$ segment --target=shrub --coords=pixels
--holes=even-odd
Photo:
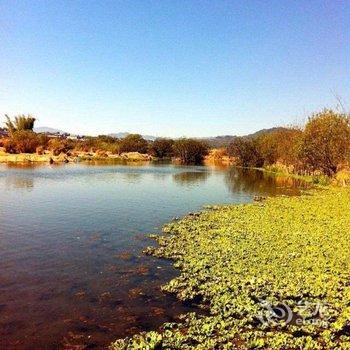
[[[36,154],[39,155],[43,155],[45,150],[43,146],[38,146],[36,149]]]
[[[350,170],[348,169],[344,169],[337,172],[337,173],[335,177],[336,182],[340,185],[345,186],[350,186]]]
[[[114,143],[102,144],[100,148],[105,151],[107,152],[111,152],[113,154],[120,154],[120,144],[116,142]]]
[[[79,140],[75,142],[74,150],[76,151],[80,151],[87,152],[90,150],[90,147],[87,145],[85,140]]]
[[[87,152],[92,151],[94,152],[99,151],[110,152],[114,154],[120,154],[120,140],[116,138],[106,135],[100,135],[97,137],[88,137],[84,140],[74,141],[74,149],[77,151],[82,151]]]
[[[207,161],[208,160],[216,162],[220,162],[227,158],[228,154],[227,149],[225,148],[214,148],[209,151],[208,157]]]
[[[107,158],[108,156],[106,152],[106,151],[99,149],[96,151],[96,156],[100,157],[101,158]]]
[[[208,153],[208,146],[201,141],[192,139],[183,138],[175,141],[173,147],[174,155],[179,158],[182,164],[201,164],[204,158]]]
[[[120,152],[120,141],[117,139],[112,137],[106,136],[102,136],[104,137],[99,136],[96,140],[96,148],[98,149],[106,152],[110,152],[114,154],[119,154]]]
[[[69,140],[56,138],[53,138],[49,140],[48,145],[48,149],[52,152],[54,156],[57,156],[62,153],[66,153],[74,147],[74,142],[70,142]]]
[[[151,155],[160,158],[168,158],[172,157],[173,153],[173,147],[174,141],[171,139],[162,138],[158,138],[149,146],[149,151]]]
[[[281,128],[281,129],[262,135],[257,138],[258,146],[261,155],[264,161],[264,165],[270,165],[274,164],[278,162],[287,165],[295,165],[298,161],[298,152],[300,140],[303,132],[299,129],[293,128]]]
[[[79,146],[80,150],[87,151],[87,152],[91,150],[92,148],[96,148],[96,143],[97,145],[96,138],[94,137],[88,137],[83,141],[81,141],[77,143],[80,147]]]
[[[39,140],[37,136],[34,132],[26,130],[21,130],[19,131],[15,131],[11,133],[11,137],[4,142],[4,146],[7,153],[35,153],[36,149],[39,145]]]
[[[137,134],[130,134],[120,141],[120,152],[132,152],[147,153],[148,147],[148,143],[141,135]]]
[[[50,138],[47,135],[43,134],[37,134],[38,141],[40,146],[41,146],[45,149],[47,149]]]
[[[12,143],[10,138],[6,138],[2,140],[2,148],[4,148],[5,152],[10,153],[16,153],[15,146],[14,148],[14,144],[13,141]]]
[[[234,157],[238,165],[245,167],[262,167],[264,162],[258,146],[260,146],[256,140],[242,137],[238,137],[229,144],[228,148],[228,152],[229,156]]]
[[[96,139],[95,137],[97,143],[105,143],[112,144],[118,141],[118,139],[114,137],[107,135],[99,135],[99,137],[98,135]]]
[[[337,166],[349,160],[350,156],[350,121],[349,117],[343,114],[337,113],[331,110],[325,110],[310,117],[308,122],[305,127],[300,147],[299,153],[306,167],[312,170],[320,170],[327,175],[331,175],[336,174]]]

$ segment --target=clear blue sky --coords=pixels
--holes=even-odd
[[[265,127],[300,122],[311,112],[337,103],[334,94],[341,96],[346,106],[350,108],[350,1],[289,1],[285,0],[267,1],[174,0],[90,1],[32,1],[0,0],[0,121],[4,121],[3,114],[31,113],[38,118],[37,126],[48,126],[86,134],[98,134],[122,131],[137,132],[159,136],[201,136],[248,133]]]

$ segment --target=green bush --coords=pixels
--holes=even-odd
[[[236,159],[237,164],[244,167],[260,167],[264,165],[264,161],[259,149],[259,145],[257,141],[253,139],[241,137],[238,137],[229,144],[228,149],[228,154]]]
[[[120,141],[120,152],[136,152],[143,153],[143,154],[147,153],[148,147],[148,143],[141,135],[137,134],[130,134]]]
[[[282,163],[286,165],[297,165],[299,161],[298,154],[299,146],[302,135],[302,130],[295,128],[280,128],[273,132],[264,134],[258,137],[256,141],[259,149],[260,153],[265,165],[272,165],[278,162]]]
[[[180,162],[183,164],[201,164],[204,158],[208,153],[208,146],[201,141],[193,139],[182,138],[175,141],[173,147],[173,151],[175,156],[179,158]]]
[[[45,149],[49,148],[48,147],[48,144],[50,139],[47,135],[43,134],[37,134],[38,139],[39,143],[39,146],[41,146]]]
[[[153,156],[159,158],[169,158],[173,156],[173,146],[174,142],[172,139],[162,138],[158,138],[150,145],[149,149],[149,153]]]
[[[75,141],[75,150],[88,152],[90,151],[95,152],[99,151],[110,152],[113,154],[119,154],[120,152],[120,142],[121,141],[116,138],[109,136],[105,135],[101,135],[97,137],[88,137],[84,140]]]
[[[69,140],[65,139],[55,138],[53,138],[49,140],[48,144],[48,148],[53,154],[53,155],[57,156],[62,153],[66,153],[74,148],[75,144],[74,141]]]
[[[299,150],[300,155],[306,167],[312,171],[319,170],[325,174],[330,176],[336,173],[338,166],[350,160],[350,120],[348,116],[343,114],[337,113],[331,110],[326,110],[313,115],[306,124]]]

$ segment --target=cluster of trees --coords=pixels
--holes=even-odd
[[[45,134],[38,134],[33,131],[35,120],[31,115],[21,115],[17,116],[12,120],[6,115],[7,120],[5,124],[9,134],[7,138],[0,139],[0,146],[4,147],[7,153],[36,153],[41,154],[46,150],[52,151],[53,155],[65,154],[76,151],[95,152],[109,152],[113,154],[119,154],[127,152],[137,152],[145,154],[148,153],[157,158],[170,158],[175,157],[185,164],[197,164],[201,163],[208,152],[208,148],[206,144],[199,140],[182,138],[182,139],[175,140],[164,138],[159,138],[154,141],[148,141],[138,134],[131,134],[122,139],[120,139],[105,135],[101,135],[96,137],[86,137],[83,139],[74,140],[66,137],[50,137]]]
[[[295,172],[306,172],[311,173],[316,171],[320,171],[326,175],[331,176],[342,166],[350,164],[350,119],[349,115],[325,109],[321,112],[315,114],[311,116],[303,128],[280,128],[270,133],[262,134],[255,137],[237,137],[230,143],[227,149],[229,155],[235,159],[238,165],[246,167],[256,167],[269,166],[278,163],[282,164],[288,167],[292,167]]]
[[[311,116],[304,127],[296,128],[275,128],[268,132],[259,132],[250,136],[234,138],[224,151],[235,160],[236,164],[245,167],[263,167],[281,164],[290,168],[295,172],[311,172],[319,171],[329,176],[334,175],[341,166],[350,165],[350,117],[346,114],[326,109]],[[12,120],[7,116],[6,127],[10,137],[0,139],[0,144],[8,153],[40,153],[48,149],[55,155],[72,151],[101,152],[108,152],[115,154],[130,152],[148,153],[157,158],[170,158],[175,157],[185,164],[200,164],[208,153],[208,146],[203,140],[183,138],[175,140],[163,138],[159,138],[154,141],[147,141],[139,134],[131,134],[122,139],[104,135],[76,140],[72,140],[68,138],[51,138],[44,134],[38,134],[33,131],[35,120],[31,115],[19,115]]]

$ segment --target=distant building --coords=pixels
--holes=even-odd
[[[76,140],[83,140],[81,141],[85,140],[85,136],[81,135],[69,135],[68,134],[67,139]]]
[[[54,132],[50,132],[46,131],[44,132],[36,132],[39,134],[45,135],[49,138],[57,138],[64,139],[68,137],[70,135],[66,133]]]
[[[45,135],[49,138],[69,139],[72,140],[84,140],[85,138],[85,136],[77,135],[72,135],[68,133],[53,132],[49,132],[45,131],[46,132],[40,132],[37,134],[41,134]]]
[[[0,128],[0,137],[7,137],[8,136],[8,132],[7,129],[3,128]]]

